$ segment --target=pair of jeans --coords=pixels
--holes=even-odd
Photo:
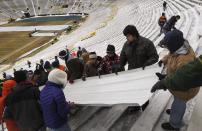
[[[180,128],[184,125],[183,122],[183,117],[185,113],[186,109],[186,102],[182,100],[177,97],[174,97],[174,100],[171,107],[170,122],[171,126],[175,128]]]
[[[66,124],[65,124],[62,126],[56,129],[53,129],[49,128],[49,131],[71,131],[71,129],[69,125],[68,124],[67,122]]]

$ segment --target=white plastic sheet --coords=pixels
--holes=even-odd
[[[65,87],[64,92],[67,100],[73,102],[77,104],[98,105],[104,105],[125,104],[136,104],[141,105],[145,103],[152,95],[150,92],[152,85],[156,83],[158,79],[155,73],[161,71],[161,68],[157,67],[152,67],[154,68],[146,68],[146,70],[142,71],[142,69],[120,72],[118,75],[112,74],[104,76],[101,76],[100,80],[98,77],[87,78],[85,82],[81,80],[76,81],[75,83],[71,85],[69,84]]]

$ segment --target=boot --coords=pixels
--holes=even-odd
[[[166,112],[169,116],[171,113],[171,109],[167,109]]]
[[[164,123],[161,125],[164,130],[177,131],[181,130],[179,128],[175,128],[170,125],[170,123]]]

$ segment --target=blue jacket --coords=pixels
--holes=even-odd
[[[54,83],[48,81],[45,86],[43,90],[41,91],[40,96],[40,101],[43,113],[44,121],[46,126],[53,129],[56,129],[62,126],[66,123],[67,123],[69,110],[69,107],[67,103],[61,86]]]

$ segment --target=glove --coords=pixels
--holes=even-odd
[[[71,107],[75,107],[75,103],[73,102],[68,101],[67,104]]]
[[[159,81],[152,87],[151,92],[152,93],[153,93],[157,90],[163,90],[161,89],[165,90],[168,88],[164,85],[164,81],[162,80],[160,81]]]
[[[125,67],[123,66],[119,66],[119,71],[122,72],[120,71],[125,71]]]
[[[100,73],[102,72],[102,68],[100,67],[96,70]]]
[[[69,83],[72,84],[74,83],[74,80],[69,80]]]
[[[145,63],[142,68],[144,71],[147,65],[146,63]]]
[[[156,76],[160,79],[158,80],[162,80],[167,76],[165,75],[160,73],[156,73]]]
[[[163,61],[161,59],[158,63],[159,67],[162,67]]]

